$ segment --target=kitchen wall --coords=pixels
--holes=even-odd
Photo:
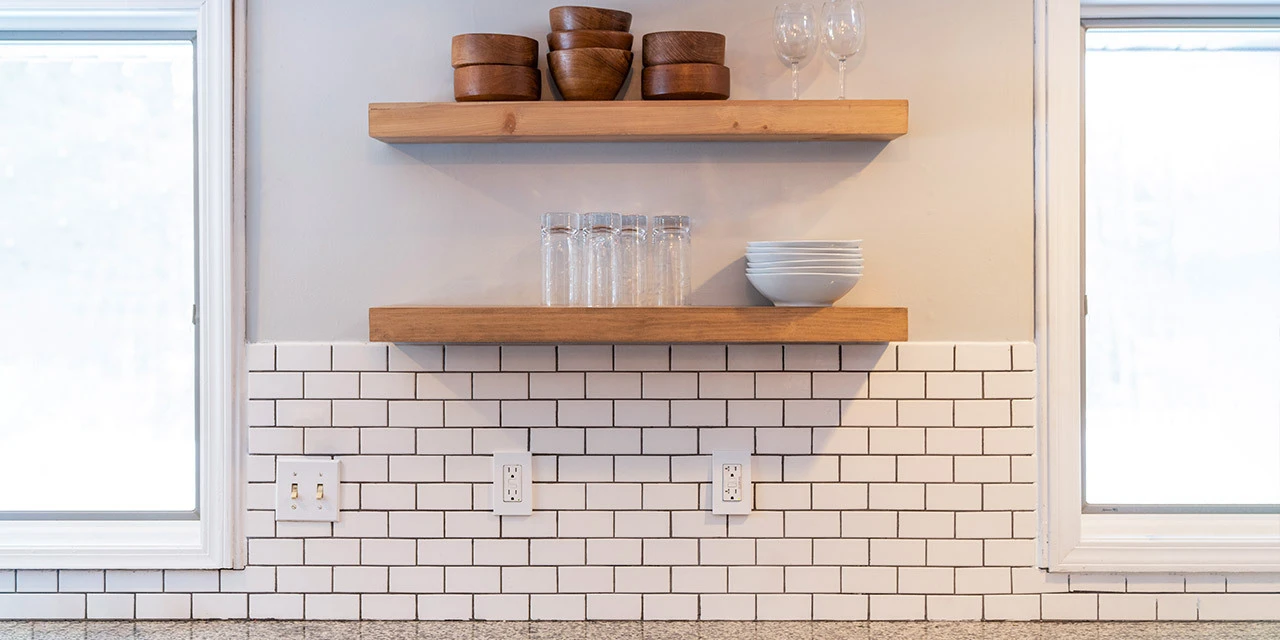
[[[372,101],[452,100],[449,40],[456,32],[495,31],[526,34],[545,43],[550,0],[463,2],[439,0],[249,0],[248,237],[250,340],[365,340],[367,307],[403,303],[526,304],[538,302],[537,215],[548,210],[613,210],[642,213],[679,212],[696,216],[695,301],[701,304],[765,303],[744,280],[741,258],[746,240],[854,237],[866,239],[867,275],[845,304],[909,306],[914,340],[1026,340],[1032,337],[1032,3],[1026,0],[867,0],[868,48],[849,73],[851,97],[910,99],[911,133],[891,143],[448,145],[387,145],[367,137],[367,104]],[[772,0],[619,0],[609,5],[635,12],[634,33],[683,28],[725,32],[735,99],[790,97],[790,74],[772,53]],[[838,76],[825,57],[802,70],[804,99],[835,98]],[[638,100],[639,82],[632,82],[626,97]]]

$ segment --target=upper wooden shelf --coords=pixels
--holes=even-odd
[[[810,141],[891,140],[908,133],[908,102],[904,100],[849,100],[803,101],[663,101],[428,103],[373,103],[369,105],[369,136],[390,143],[542,142],[703,141]]]
[[[908,314],[906,308],[667,307],[611,308],[555,307],[392,307],[372,308],[369,312],[370,341],[379,342],[463,344],[670,344],[693,343],[730,344],[787,343],[871,343],[905,341],[908,336]]]

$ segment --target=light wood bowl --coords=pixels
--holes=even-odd
[[[550,51],[581,48],[610,48],[631,51],[634,41],[634,36],[628,32],[620,31],[594,30],[571,30],[567,31],[554,31],[548,34],[547,39]]]
[[[726,37],[718,33],[698,31],[668,31],[647,34],[643,38],[643,65],[648,66],[694,63],[725,65]]]
[[[547,54],[552,77],[565,100],[612,100],[616,98],[628,75],[633,59],[633,52],[606,48],[581,48],[552,51]]]
[[[530,67],[537,67],[539,44],[536,40],[522,36],[501,34],[460,34],[452,38],[452,65],[455,69],[467,66],[484,64],[495,65],[512,65]]]
[[[629,31],[632,21],[632,14],[624,11],[582,6],[562,6],[551,9],[549,13],[551,28],[555,31],[582,30],[592,30]]]
[[[727,100],[730,92],[730,70],[727,66],[712,64],[671,64],[645,67],[642,74],[642,97],[647,100]]]
[[[509,65],[471,65],[455,69],[454,74],[455,100],[459,102],[502,101],[538,101],[541,96],[541,73],[536,67]]]

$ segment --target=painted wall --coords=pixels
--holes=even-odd
[[[742,244],[755,239],[864,237],[868,274],[844,304],[909,306],[914,340],[1026,340],[1032,336],[1032,4],[1019,0],[868,0],[868,51],[850,72],[851,97],[910,99],[911,134],[891,143],[584,144],[536,145],[387,145],[367,137],[367,104],[372,101],[446,101],[453,98],[448,39],[456,33],[483,31],[521,33],[544,41],[551,1],[447,2],[440,0],[251,0],[249,7],[249,336],[251,340],[365,340],[367,307],[387,304],[530,304],[538,302],[538,213],[550,210],[611,210],[651,214],[674,211],[695,216],[695,301],[700,304],[764,304],[742,275]],[[726,32],[735,99],[786,98],[790,92],[788,72],[771,51],[772,0],[618,0],[610,5],[635,12],[634,33],[683,28]],[[834,98],[838,74],[824,57],[803,69],[803,98]],[[638,99],[638,81],[627,88],[627,99]]]

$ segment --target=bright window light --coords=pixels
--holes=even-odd
[[[0,511],[195,511],[197,500],[195,269],[194,51],[191,41],[0,41],[0,293]]]
[[[1280,505],[1280,29],[1164,29],[1130,30],[1097,28],[1087,31],[1085,77],[1086,182],[1085,235],[1087,314],[1085,346],[1085,500],[1092,505]]]

